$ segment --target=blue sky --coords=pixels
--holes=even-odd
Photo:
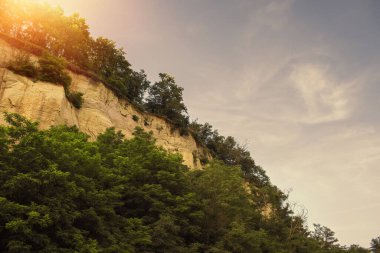
[[[126,50],[128,59],[134,68],[146,70],[150,80],[156,80],[159,72],[166,72],[176,77],[177,83],[185,88],[184,99],[192,118],[198,118],[200,122],[209,122],[224,135],[232,135],[248,147],[257,163],[265,169],[273,182],[285,191],[291,190],[291,201],[308,210],[309,224],[320,223],[331,228],[342,244],[358,244],[368,247],[370,239],[380,235],[380,201],[380,170],[378,166],[380,159],[380,105],[380,1],[360,0],[266,0],[261,1],[193,0],[135,0],[51,0],[52,3],[59,3],[67,13],[78,12],[87,19],[94,36],[104,36],[114,40]]]

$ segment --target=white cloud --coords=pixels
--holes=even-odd
[[[326,122],[340,120],[347,118],[350,112],[349,103],[348,90],[350,86],[346,84],[342,84],[328,76],[326,67],[320,66],[313,64],[301,64],[295,66],[290,74],[290,80],[306,105],[307,114],[301,121],[309,124]]]

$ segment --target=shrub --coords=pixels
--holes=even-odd
[[[29,55],[25,54],[21,54],[13,61],[9,62],[8,69],[9,69],[17,74],[38,80],[58,84],[63,85],[66,97],[73,106],[80,109],[83,103],[83,93],[77,92],[70,92],[71,78],[65,70],[66,64],[64,60],[48,54],[44,54],[38,61],[40,67],[36,67],[31,61]]]
[[[144,126],[149,126],[150,124],[149,119],[145,117],[144,118]]]
[[[132,119],[136,122],[138,122],[139,118],[137,115],[132,115]]]
[[[38,70],[36,66],[34,65],[30,59],[30,56],[25,54],[21,54],[17,56],[16,57],[14,61],[9,62],[8,67],[10,70],[17,74],[28,77],[34,79],[36,78],[38,74]]]
[[[64,60],[48,54],[44,54],[39,60],[40,69],[39,70],[39,80],[54,83],[63,85],[64,86],[66,90],[67,89],[71,83],[71,78],[65,70],[66,65],[64,61]]]
[[[66,96],[67,98],[70,102],[75,108],[79,109],[82,107],[83,101],[84,103],[83,96],[84,94],[80,92],[74,92],[66,91]]]

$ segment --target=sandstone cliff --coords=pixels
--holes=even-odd
[[[84,102],[81,109],[74,108],[66,98],[63,87],[58,85],[44,82],[34,82],[29,79],[15,74],[5,68],[7,62],[21,52],[13,48],[5,42],[0,40],[0,112],[11,112],[18,113],[30,119],[40,122],[41,128],[48,128],[49,126],[62,124],[75,125],[82,131],[88,134],[94,139],[107,128],[112,127],[123,132],[127,138],[131,137],[135,127],[138,126],[147,131],[152,131],[158,145],[163,147],[170,152],[179,152],[183,157],[184,163],[191,168],[200,168],[201,164],[197,154],[204,152],[197,146],[195,140],[191,135],[187,136],[181,136],[177,130],[172,131],[170,123],[159,117],[138,111],[127,101],[116,97],[113,92],[106,88],[102,83],[94,81],[86,77],[69,72],[73,80],[70,90],[84,93]],[[0,124],[4,124],[3,114],[0,117]]]

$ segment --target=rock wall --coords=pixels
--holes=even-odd
[[[197,146],[195,140],[191,135],[187,136],[181,136],[177,130],[173,131],[169,122],[162,118],[146,113],[140,112],[125,100],[117,98],[112,91],[106,88],[102,83],[94,81],[86,77],[69,72],[73,80],[70,90],[84,93],[84,102],[81,109],[77,109],[67,100],[62,86],[44,82],[35,82],[25,77],[17,75],[5,68],[7,62],[17,56],[20,52],[9,45],[5,42],[0,40],[0,112],[9,112],[18,113],[30,119],[40,122],[40,127],[45,129],[51,126],[60,124],[75,125],[82,131],[88,134],[94,139],[107,128],[112,127],[123,132],[127,138],[131,138],[134,130],[137,125],[147,131],[152,131],[158,145],[163,147],[170,152],[178,152],[183,156],[184,164],[194,169],[201,168],[201,165],[198,154],[203,153],[203,150]],[[0,117],[0,125],[5,123],[2,114]]]

